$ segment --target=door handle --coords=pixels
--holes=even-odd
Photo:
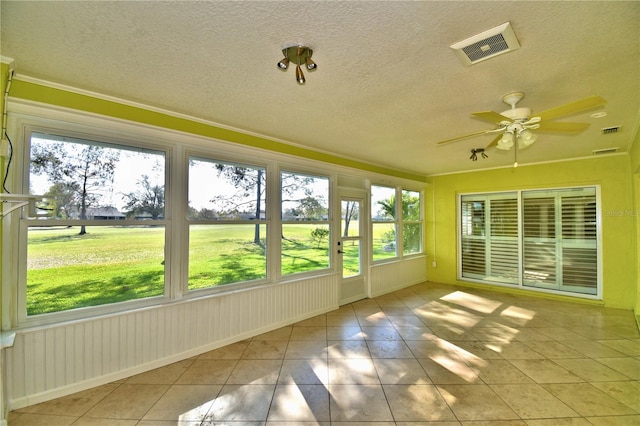
[[[344,252],[342,250],[338,249],[337,252],[339,254],[343,254]]]

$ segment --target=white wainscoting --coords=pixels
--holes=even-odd
[[[333,274],[324,276],[255,288],[130,312],[17,332],[13,346],[5,349],[6,385],[10,409],[16,409],[83,390],[155,368],[337,308],[339,297],[339,275]]]
[[[427,261],[425,256],[417,256],[395,262],[376,264],[371,267],[371,296],[375,297],[413,285],[427,281]]]

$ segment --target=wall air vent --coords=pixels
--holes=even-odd
[[[592,151],[593,155],[597,155],[612,154],[618,151],[619,148],[618,147],[614,147],[612,148],[598,149]]]
[[[609,127],[603,128],[601,129],[601,133],[604,135],[617,133],[621,132],[621,126],[611,126],[613,127]]]
[[[520,45],[509,22],[506,23],[454,44],[450,46],[460,58],[465,65],[471,65],[485,60],[520,48]]]

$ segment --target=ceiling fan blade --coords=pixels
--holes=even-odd
[[[471,137],[480,135],[492,132],[492,130],[484,130],[476,132],[457,137],[441,141],[437,143],[439,145],[448,143],[453,142]]]
[[[493,147],[496,146],[499,141],[502,137],[504,135],[500,134],[490,143],[490,144],[485,147],[485,150]]]
[[[496,112],[492,111],[485,111],[481,112],[476,112],[472,113],[473,116],[487,122],[494,124],[498,124],[505,121],[509,122],[513,122],[513,119],[510,118]]]
[[[601,97],[597,96],[592,96],[587,98],[569,103],[534,114],[537,117],[539,117],[543,120],[548,120],[576,113],[603,105],[607,103],[607,101]]]
[[[555,122],[543,121],[539,124],[538,131],[547,132],[579,132],[584,130],[590,126],[590,123],[564,122]]]

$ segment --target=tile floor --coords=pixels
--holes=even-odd
[[[55,400],[11,412],[8,425],[110,425],[194,425],[361,424],[372,426],[397,424],[480,425],[640,425],[640,336],[632,312],[429,283],[425,283],[373,299],[363,300],[322,315],[149,372]]]

